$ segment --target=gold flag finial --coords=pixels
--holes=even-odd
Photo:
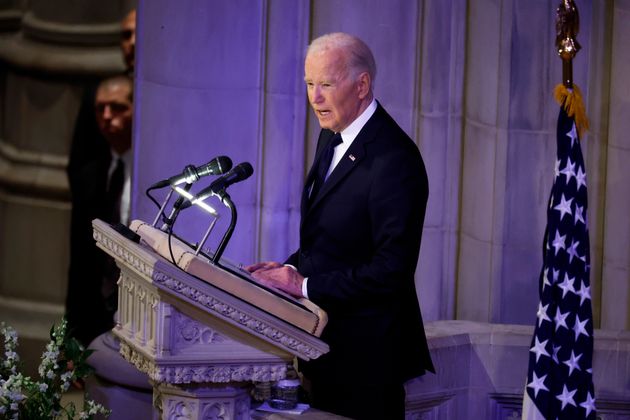
[[[573,0],[562,0],[556,11],[556,46],[558,50],[558,54],[563,61],[563,82],[567,88],[572,88],[572,65],[571,61],[582,47],[577,40],[577,35],[579,31],[579,14],[576,6]]]
[[[562,0],[557,10],[556,29],[556,45],[558,49],[558,53],[563,60],[569,60],[573,59],[581,47],[577,40],[577,35],[579,31],[579,14],[576,6],[573,0]]]
[[[555,87],[554,94],[555,98],[565,110],[570,117],[574,118],[576,126],[580,135],[587,130],[589,125],[581,92],[579,88],[573,84],[572,65],[572,60],[581,48],[581,46],[577,40],[577,35],[579,31],[579,14],[576,6],[573,0],[562,0],[556,11],[556,45],[558,53],[563,63],[563,83]]]

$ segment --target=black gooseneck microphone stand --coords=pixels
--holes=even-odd
[[[183,195],[180,195],[173,205],[171,212],[168,217],[165,218],[164,223],[161,228],[162,231],[167,231],[171,229],[173,225],[179,214],[182,205],[186,199]],[[187,192],[192,188],[192,183],[186,183],[183,190]]]
[[[224,189],[220,191],[215,195],[219,196],[223,204],[230,209],[231,214],[231,218],[229,226],[221,240],[215,252],[211,261],[215,265],[219,265],[219,261],[231,237],[236,225],[237,219],[237,211],[235,206],[228,193]]]

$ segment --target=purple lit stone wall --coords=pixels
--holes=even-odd
[[[144,0],[140,2],[137,58],[135,135],[136,169],[132,212],[137,218],[152,221],[157,211],[142,192],[152,183],[181,171],[188,164],[201,164],[218,155],[229,155],[235,163],[251,161],[255,175],[229,189],[240,215],[237,228],[224,256],[243,263],[269,259],[282,260],[297,247],[300,197],[305,173],[312,162],[318,126],[308,106],[303,85],[304,50],[311,39],[326,32],[345,31],[358,35],[372,47],[378,64],[375,96],[419,145],[429,173],[430,194],[416,279],[418,296],[426,320],[461,319],[482,322],[531,324],[535,318],[546,202],[553,179],[556,107],[552,94],[553,86],[561,80],[561,62],[554,51],[555,4],[542,0],[523,3],[488,0],[328,0]],[[630,226],[626,211],[630,206],[628,184],[617,182],[630,176],[628,165],[618,164],[629,159],[624,111],[628,106],[628,47],[623,43],[630,19],[630,0],[613,2],[580,2],[582,50],[574,61],[574,81],[583,88],[592,130],[583,140],[589,184],[589,227],[591,232],[592,292],[596,327],[628,327],[630,255],[618,252],[627,248]],[[198,241],[209,222],[194,208],[181,215],[174,230],[189,241]],[[215,247],[230,219],[227,210],[218,203],[222,216],[209,245]],[[197,190],[210,184],[210,178],[198,182]]]
[[[184,8],[181,3],[167,0],[142,2],[139,9],[138,64],[136,86],[135,144],[136,168],[134,206],[136,216],[144,220],[152,220],[158,209],[141,193],[154,182],[179,172],[188,164],[200,165],[219,155],[229,155],[235,165],[246,160],[254,165],[254,175],[246,181],[233,186],[229,191],[238,208],[239,216],[237,230],[226,254],[245,261],[253,260],[257,236],[257,215],[256,206],[261,173],[258,163],[260,154],[262,85],[261,68],[263,61],[264,23],[265,12],[261,2],[241,1],[208,2],[204,1],[189,1]],[[193,208],[183,213],[175,226],[175,232],[193,242],[200,239],[209,222],[200,210]],[[213,248],[227,226],[229,211],[220,204],[212,202],[222,215],[212,237]],[[211,177],[198,182],[193,191],[209,185]]]

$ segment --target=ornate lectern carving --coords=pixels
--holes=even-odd
[[[220,281],[229,281],[234,274],[213,265],[203,268],[203,261],[197,261],[197,271],[202,270],[205,280],[184,271],[166,260],[147,243],[136,243],[127,239],[102,221],[96,219],[93,223],[96,244],[114,258],[120,268],[118,320],[113,332],[121,341],[120,351],[124,358],[149,376],[154,385],[154,396],[159,402],[162,418],[202,419],[213,413],[224,418],[249,419],[249,404],[248,383],[252,381],[276,381],[284,378],[294,356],[307,360],[316,358],[328,351],[328,346],[313,334],[285,319],[259,308],[249,286],[247,299],[236,294],[240,288],[229,293],[210,283],[217,276],[223,276]],[[277,314],[277,306],[292,305],[288,314],[297,309],[312,312],[299,303],[284,301],[280,295],[276,305],[269,305],[269,291],[260,290],[266,303]],[[315,332],[321,333],[320,324]]]

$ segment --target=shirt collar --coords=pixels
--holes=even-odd
[[[110,152],[112,157],[112,162],[116,162],[117,159],[121,159],[124,163],[126,167],[129,167],[131,163],[131,158],[132,154],[131,152],[131,148],[130,148],[121,155],[117,153],[117,152],[110,148]]]
[[[372,116],[375,112],[377,108],[377,104],[376,99],[373,98],[371,102],[365,110],[347,127],[341,131],[342,141],[352,143],[366,123]]]

